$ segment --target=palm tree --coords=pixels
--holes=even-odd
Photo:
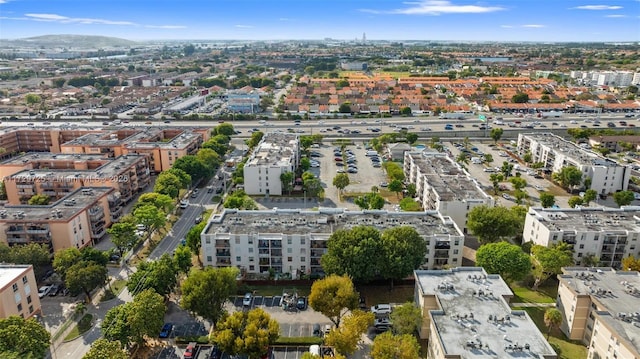
[[[547,337],[547,341],[549,338],[550,333],[552,329],[552,328],[557,327],[562,323],[562,315],[558,309],[554,308],[549,308],[545,311],[544,316],[544,322],[545,324],[548,328]]]

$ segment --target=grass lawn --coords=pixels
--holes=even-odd
[[[552,330],[549,341],[555,349],[559,351],[559,359],[582,359],[587,357],[587,348],[578,341],[569,341],[566,337],[558,328]],[[529,315],[543,334],[544,334],[546,338],[547,328],[544,323],[544,313],[547,308],[531,307],[524,308],[512,308],[517,309],[525,310]]]
[[[365,299],[367,306],[384,303],[393,303],[402,304],[408,301],[414,301],[414,285],[396,285],[391,289],[390,285],[360,285],[357,289]]]
[[[85,314],[80,320],[77,325],[75,325],[68,335],[65,337],[65,341],[71,340],[76,338],[83,334],[91,328],[93,316],[90,314]]]
[[[511,301],[511,303],[555,303],[557,295],[557,282],[546,284],[538,288],[538,291],[534,291],[527,286],[520,283],[512,283],[510,286],[514,293],[514,297]]]

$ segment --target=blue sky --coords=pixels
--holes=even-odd
[[[349,40],[362,37],[364,32],[370,40],[404,40],[533,41],[640,41],[640,0],[370,0],[105,0],[0,0],[0,38],[11,39],[50,34],[75,34],[112,36],[135,40],[178,39],[228,39],[253,40],[316,39],[331,38]]]

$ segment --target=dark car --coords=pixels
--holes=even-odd
[[[321,328],[320,324],[314,324],[313,327],[313,336],[320,337],[322,337],[323,334]]]
[[[210,359],[221,359],[222,355],[222,351],[215,345],[214,345],[211,350],[211,352],[209,358]]]
[[[299,297],[296,304],[297,309],[302,310],[306,310],[307,306],[307,301],[305,297]]]
[[[54,297],[52,296],[57,296],[58,292],[59,294],[60,286],[58,284],[54,284],[50,287],[49,296]]]
[[[162,328],[160,333],[159,334],[159,338],[168,338],[170,335],[173,329],[173,324],[171,323],[165,323]]]
[[[202,216],[198,216],[195,220],[195,224],[200,224],[198,223],[202,222],[203,219]]]

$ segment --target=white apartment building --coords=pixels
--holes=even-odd
[[[416,185],[416,196],[424,209],[428,211],[434,210],[452,218],[465,235],[467,231],[466,223],[467,213],[474,207],[483,205],[494,206],[494,199],[482,190],[478,183],[462,168],[444,153],[424,151],[422,152],[405,152],[404,161],[404,168],[405,180]]]
[[[282,173],[289,172],[295,172],[299,165],[300,157],[299,136],[294,134],[270,132],[272,133],[266,133],[261,141],[255,148],[244,166],[244,189],[247,194],[252,195],[275,195],[279,196],[283,194],[283,187],[280,177]]]
[[[525,310],[513,310],[508,304],[513,295],[508,286],[499,275],[489,275],[481,267],[460,267],[447,270],[418,270],[414,272],[415,282],[415,302],[422,312],[423,320],[420,327],[420,337],[428,340],[427,357],[431,359],[492,358],[522,358],[555,359],[557,355]]]
[[[588,348],[588,359],[603,359],[607,358],[624,359],[636,359],[640,357],[640,274],[636,271],[616,271],[610,268],[563,268],[563,274],[558,276],[559,281],[557,307],[563,315],[563,321],[560,328],[569,339],[582,341]]]
[[[592,72],[572,71],[570,73],[570,78],[577,79],[587,80],[593,84],[601,86],[605,86],[625,87],[634,84],[640,83],[640,73],[628,71],[596,71]]]
[[[595,190],[600,194],[608,194],[627,189],[631,174],[631,168],[606,158],[595,152],[582,148],[576,144],[550,133],[531,133],[525,134],[521,133],[518,137],[518,152],[520,157],[529,151],[532,155],[532,163],[542,162],[545,168],[555,173],[568,166],[573,166],[579,169],[583,174],[583,180],[590,177],[591,181],[590,188]]]
[[[411,226],[424,238],[427,251],[423,268],[436,268],[461,265],[464,242],[464,236],[452,220],[435,211],[421,212],[389,212],[381,210],[363,211],[352,211],[334,208],[327,208],[314,211],[297,209],[278,209],[259,211],[248,211],[225,209],[222,213],[212,215],[201,234],[203,265],[219,267],[237,266],[245,273],[267,273],[272,268],[277,273],[290,273],[294,279],[299,274],[322,274],[323,270],[319,259],[327,252],[327,241],[335,231],[363,225],[375,227],[381,231],[398,226]]]
[[[594,255],[599,258],[600,265],[619,268],[623,258],[631,255],[636,257],[640,256],[640,207],[624,207],[620,208],[594,207],[557,209],[551,208],[530,208],[526,217],[523,233],[523,242],[530,242],[547,247],[563,242],[573,246],[574,258],[576,265],[581,265],[582,259],[587,256]]]

